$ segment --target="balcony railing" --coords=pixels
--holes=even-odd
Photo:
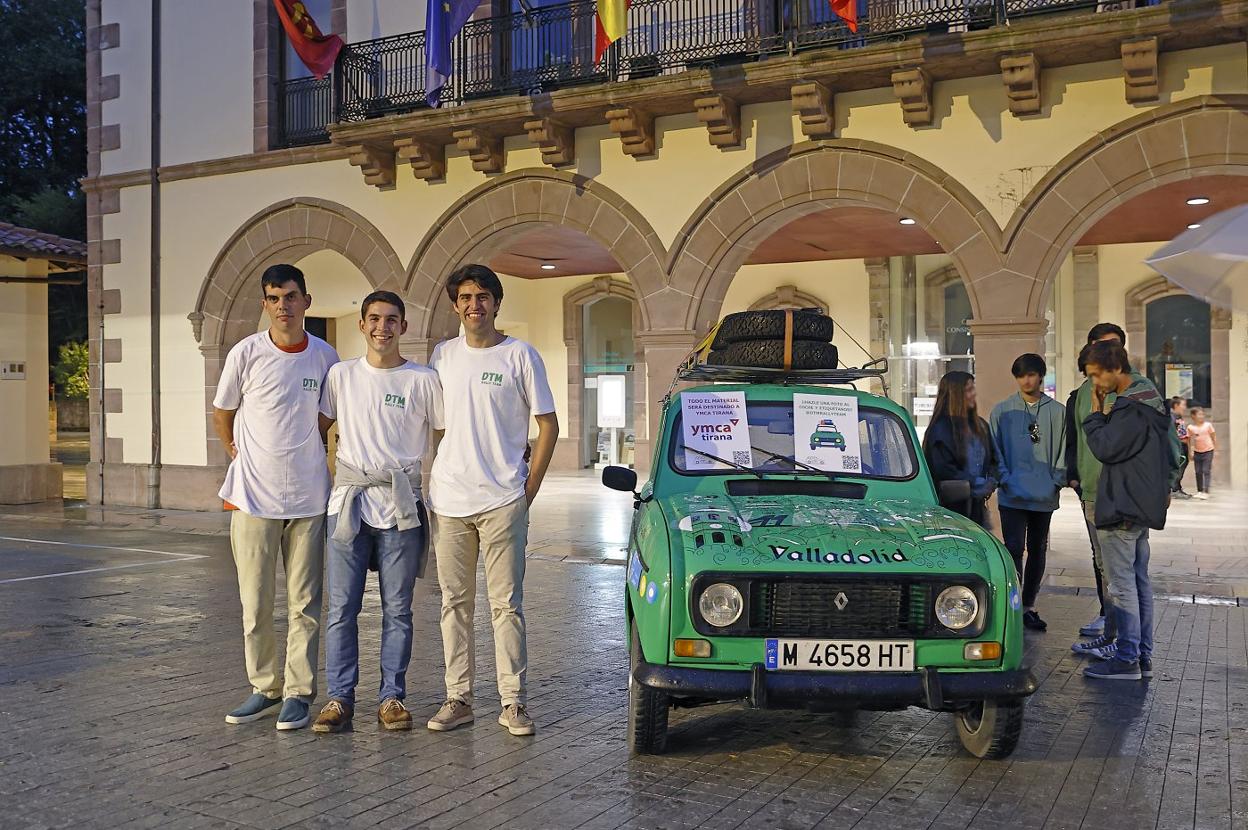
[[[859,0],[860,20],[856,34],[833,14],[826,0],[635,0],[628,10],[628,31],[596,65],[593,61],[596,6],[592,0],[575,0],[569,3],[467,22],[452,44],[454,72],[440,99],[445,107],[489,97],[535,94],[573,85],[637,79],[720,65],[744,63],[813,49],[858,47],[883,40],[901,40],[909,35],[986,28],[1016,17],[1080,9],[1106,9],[1137,5],[1137,0]],[[332,76],[320,81],[303,79],[286,82],[282,88],[282,138],[285,147],[328,140],[327,123],[355,121],[426,108],[424,31],[349,44],[341,53]],[[1138,0],[1140,6],[1160,0]]]

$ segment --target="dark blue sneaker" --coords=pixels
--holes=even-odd
[[[277,705],[282,702],[280,698],[269,698],[259,693],[253,693],[238,707],[226,715],[225,721],[230,724],[243,724],[252,722],[277,713]]]
[[[1087,666],[1084,670],[1085,676],[1095,679],[1116,680],[1125,680],[1138,681],[1142,678],[1140,665],[1137,661],[1127,662],[1115,657],[1103,662]]]
[[[295,698],[289,698],[284,701],[276,726],[277,729],[282,731],[299,729],[307,726],[310,721],[309,704]]]
[[[1148,679],[1153,677],[1153,666],[1151,657],[1145,657],[1141,656],[1139,660],[1140,671],[1142,679]]]

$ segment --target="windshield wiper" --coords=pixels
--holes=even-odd
[[[738,470],[754,475],[760,479],[764,478],[763,474],[754,469],[720,457],[710,453],[685,445],[682,449],[725,464]]]
[[[815,467],[806,463],[799,461],[794,457],[784,455],[751,445],[751,449],[764,454],[773,459],[786,461],[801,469],[817,473],[830,480],[838,480],[835,473]]]

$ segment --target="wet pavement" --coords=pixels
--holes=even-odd
[[[1098,685],[1079,674],[1082,662],[1067,649],[1095,602],[1077,587],[1059,586],[1042,597],[1050,632],[1028,636],[1028,660],[1042,685],[1028,705],[1021,746],[1007,761],[980,762],[962,751],[949,717],[914,709],[891,713],[826,714],[752,711],[739,704],[674,711],[667,755],[630,759],[625,748],[627,681],[621,590],[624,573],[612,563],[627,527],[628,496],[596,494],[579,478],[558,479],[539,501],[526,583],[532,713],[540,726],[536,738],[513,738],[498,726],[487,604],[478,600],[478,701],[476,725],[446,734],[381,732],[373,716],[379,625],[376,585],[371,578],[361,629],[361,685],[355,731],[335,736],[275,732],[272,720],[232,727],[221,719],[247,692],[241,657],[238,601],[226,538],[138,526],[96,527],[50,515],[0,518],[0,821],[3,827],[133,827],[806,828],[1215,828],[1248,826],[1248,607],[1163,600],[1158,606],[1156,677],[1150,682]],[[408,701],[419,724],[435,711],[442,698],[436,583],[419,585]],[[1198,538],[1204,556],[1237,546],[1232,533],[1207,529],[1231,511],[1224,506],[1200,519],[1176,520],[1175,534]],[[1056,561],[1087,555],[1074,535]]]

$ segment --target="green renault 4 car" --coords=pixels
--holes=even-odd
[[[827,446],[844,451],[847,446],[843,434],[838,431],[833,420],[824,420],[819,423],[811,434],[809,441],[810,449],[814,450],[821,446]]]
[[[862,370],[805,373],[819,382],[778,373],[718,373],[704,366],[700,377],[738,380],[701,385],[667,396],[649,480],[638,490],[636,472],[619,466],[604,469],[603,484],[635,494],[625,592],[630,660],[628,741],[633,753],[659,753],[665,749],[669,707],[742,700],[757,708],[860,709],[889,710],[915,706],[952,713],[963,747],[982,759],[1010,755],[1021,734],[1024,701],[1037,684],[1024,665],[1019,584],[1009,553],[990,533],[940,504],[969,498],[969,490],[954,483],[938,497],[908,413],[891,400],[844,385],[871,374]],[[804,421],[811,411],[857,412],[856,428],[847,429],[850,451],[834,454],[839,470],[824,469],[804,452],[810,427]],[[705,434],[730,446],[700,449],[694,438]],[[726,402],[716,413],[697,408],[708,400]]]

